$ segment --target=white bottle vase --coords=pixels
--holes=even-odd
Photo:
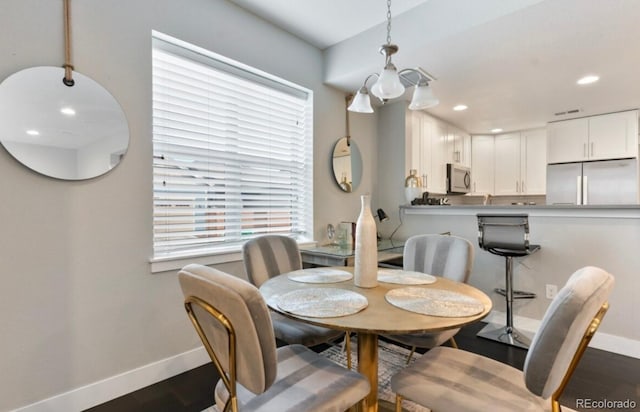
[[[372,288],[378,286],[377,275],[378,268],[377,249],[377,238],[375,221],[371,211],[369,195],[361,195],[361,211],[356,224],[355,253],[354,284],[359,287],[368,288]]]

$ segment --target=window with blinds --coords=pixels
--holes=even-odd
[[[152,58],[153,132],[153,217],[154,255],[155,259],[201,255],[238,249],[245,240],[264,234],[284,234],[303,240],[312,238],[313,199],[312,138],[312,92],[287,82],[210,52],[154,32]]]

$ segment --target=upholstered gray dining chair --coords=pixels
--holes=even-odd
[[[247,241],[243,246],[243,260],[246,274],[250,282],[257,287],[272,277],[291,271],[302,269],[302,262],[300,252],[296,241],[290,237],[278,235],[265,235]],[[271,316],[275,337],[279,340],[288,344],[300,344],[306,346],[313,346],[323,343],[329,343],[341,338],[345,335],[342,331],[312,325],[301,322],[272,311]],[[347,355],[347,366],[351,367],[350,341],[347,334],[344,341]]]
[[[607,301],[614,284],[614,277],[600,268],[586,267],[575,272],[552,301],[543,318],[539,329],[535,335],[527,354],[523,371],[480,355],[453,348],[439,347],[429,351],[410,366],[392,377],[391,382],[392,389],[396,394],[396,410],[400,410],[403,398],[416,402],[435,411],[459,412],[512,411],[561,411],[559,399],[588,344],[599,325],[608,307]]]
[[[431,235],[417,235],[409,238],[405,243],[403,255],[403,269],[413,271],[421,272],[444,277],[459,282],[467,283],[473,266],[473,246],[468,240],[454,236],[433,234]],[[430,349],[449,341],[453,347],[457,347],[454,337],[461,329],[457,328],[440,332],[431,333],[393,335],[385,335],[385,338],[410,346],[412,350],[407,360],[408,364],[417,347]]]
[[[365,376],[345,368],[301,345],[290,345],[277,348],[268,308],[258,289],[247,281],[206,266],[191,264],[179,271],[179,280],[185,299],[185,307],[190,319],[221,377],[214,390],[217,411],[252,411],[256,412],[289,411],[343,411],[357,404],[364,408],[364,399],[370,390],[370,384]]]

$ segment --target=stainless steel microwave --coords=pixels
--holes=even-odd
[[[457,164],[453,163],[447,163],[447,194],[464,194],[470,192],[471,177],[470,176],[470,168]]]

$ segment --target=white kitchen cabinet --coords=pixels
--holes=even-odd
[[[470,135],[454,126],[448,125],[447,128],[448,133],[447,137],[446,150],[447,163],[456,163],[467,167],[471,167],[471,139]]]
[[[638,157],[638,111],[629,111],[596,116],[589,118],[589,141],[588,154],[590,160],[596,160],[631,157]]]
[[[549,123],[548,128],[548,150],[547,159],[548,163],[556,163],[636,157],[638,156],[638,111],[634,110]]]
[[[509,134],[496,135],[494,139],[495,157],[495,184],[494,195],[515,195],[520,194],[520,164],[521,160],[520,147],[520,133],[511,133]]]
[[[478,135],[471,137],[471,173],[472,181],[471,188],[472,194],[484,195],[485,194],[494,194],[494,136]]]
[[[446,194],[446,169],[447,157],[446,146],[448,133],[447,128],[447,124],[424,113],[423,114],[425,121],[433,125],[433,132],[431,136],[431,177],[427,184],[427,190],[431,193]]]
[[[546,129],[536,129],[521,132],[521,167],[520,171],[521,183],[520,188],[521,194],[534,195],[544,195],[546,192],[546,167],[547,163],[546,159],[547,151],[547,133]]]
[[[411,169],[416,169],[424,190],[432,194],[446,194],[446,164],[452,162],[453,150],[458,150],[460,162],[454,162],[470,166],[471,160],[471,137],[463,131],[455,128],[456,139],[449,139],[451,131],[454,127],[422,111],[412,111],[400,103],[386,105],[382,110],[384,121],[385,129],[395,130],[405,136],[405,177]]]
[[[412,124],[415,130],[413,140],[421,142],[417,145],[419,152],[417,156],[419,159],[419,164],[416,168],[421,178],[424,190],[433,193],[443,194],[446,193],[446,171],[447,129],[445,124],[423,112],[416,111],[410,114],[412,120]],[[417,157],[413,153],[412,157]]]
[[[588,132],[588,122],[587,118],[582,118],[564,121],[548,123],[547,159],[548,163],[557,163],[587,160],[587,155],[586,148]]]
[[[546,183],[546,131],[541,129],[514,133],[510,133],[495,136],[494,144],[495,150],[495,168],[494,195],[525,195],[544,194]]]
[[[424,191],[435,194],[446,194],[446,164],[449,160],[448,155],[448,125],[440,120],[420,111],[411,111],[407,109],[405,113],[406,121],[406,153],[405,157],[407,165],[405,174],[411,169],[416,169],[421,180]]]

